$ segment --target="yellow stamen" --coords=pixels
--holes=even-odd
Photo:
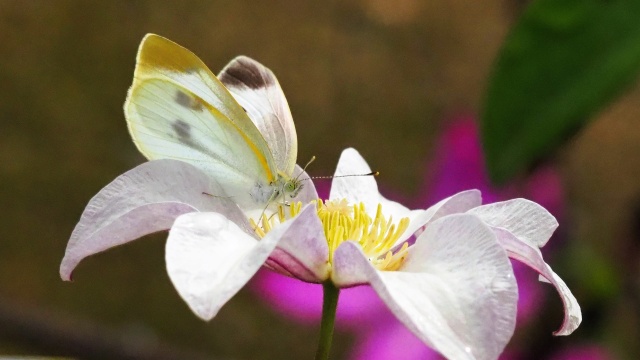
[[[254,229],[255,229],[256,234],[261,238],[263,238],[266,234],[261,227],[258,226],[256,222],[252,219],[249,219],[251,227]]]
[[[363,203],[351,205],[344,199],[323,202],[320,198],[316,202],[316,210],[323,227],[329,249],[329,262],[333,262],[333,252],[345,241],[354,241],[360,244],[363,251],[373,265],[380,270],[392,271],[398,270],[408,255],[409,243],[404,243],[400,248],[394,251],[394,246],[400,237],[408,227],[410,218],[403,218],[398,222],[394,224],[392,217],[385,218],[382,212],[382,207],[379,203],[373,220],[368,214]],[[285,214],[285,205],[278,205],[277,217],[273,216],[269,219],[264,213],[257,223],[251,219],[250,221],[258,236],[263,237],[278,223],[282,222],[289,218],[297,216],[302,208],[302,202],[288,204],[289,214]]]

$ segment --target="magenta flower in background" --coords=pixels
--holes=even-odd
[[[486,172],[478,130],[473,117],[469,116],[462,116],[451,122],[445,129],[434,152],[433,161],[425,165],[423,188],[423,193],[417,205],[431,204],[463,190],[474,188],[482,191],[484,203],[490,203],[514,197],[518,195],[536,202],[545,208],[557,218],[562,218],[564,207],[564,194],[560,177],[553,167],[547,165],[539,167],[520,184],[511,184],[501,189],[496,189],[491,186]]]
[[[571,345],[556,351],[549,355],[546,359],[553,360],[613,360],[617,358],[607,349],[601,345],[591,344],[578,344],[576,345]],[[525,358],[530,359],[531,355],[527,356],[516,351],[504,352],[500,357],[500,360],[517,360]]]
[[[431,165],[427,165],[423,193],[413,205],[417,207],[426,207],[463,190],[476,188],[482,192],[484,203],[491,203],[519,195],[537,202],[558,217],[562,217],[564,200],[560,178],[552,167],[539,168],[519,186],[514,185],[498,190],[491,187],[485,169],[476,125],[471,117],[461,117],[452,122],[444,131],[435,151],[434,160]],[[388,359],[401,354],[403,359],[421,359],[442,358],[439,354],[426,346],[400,323],[387,309],[369,285],[342,290],[337,313],[337,327],[357,333],[357,341],[350,358],[357,359]],[[316,323],[320,319],[322,304],[322,287],[315,284],[304,283],[263,269],[252,281],[252,289],[271,304],[275,310],[303,323]],[[519,296],[517,321],[519,325],[525,324],[540,307],[542,292],[537,273],[518,262],[512,261],[519,288]],[[325,199],[328,195],[328,184],[318,182],[316,186],[319,196]]]
[[[550,358],[550,360],[612,360],[616,358],[603,347],[596,345],[588,344],[590,345],[586,345],[576,346],[564,349],[554,354]]]

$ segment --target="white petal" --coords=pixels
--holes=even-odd
[[[333,177],[329,199],[332,200],[336,199],[338,200],[345,199],[351,204],[363,203],[369,213],[374,215],[379,201],[379,194],[377,184],[373,176],[350,176],[346,177]],[[357,175],[370,173],[371,169],[359,153],[354,148],[347,148],[342,153],[339,160],[334,176],[347,175]]]
[[[550,266],[544,262],[542,255],[538,248],[528,243],[522,241],[517,237],[508,231],[500,228],[493,228],[496,234],[500,243],[506,250],[509,256],[527,265],[539,273],[541,278],[552,284],[558,292],[564,305],[564,318],[561,327],[553,335],[569,335],[579,326],[582,320],[582,316],[580,307],[576,299],[561,278],[553,272]]]
[[[482,204],[481,191],[473,189],[460,192],[442,200],[434,205],[425,210],[414,210],[409,215],[411,220],[408,228],[399,239],[398,244],[405,240],[419,229],[444,216],[454,214],[463,213]]]
[[[558,223],[555,218],[545,209],[537,203],[524,199],[519,198],[480,206],[469,211],[469,212],[478,216],[487,224],[494,227],[504,228],[514,235],[522,241],[526,242],[532,246],[543,247],[551,236],[557,227]]]
[[[90,200],[72,234],[60,267],[60,274],[63,280],[70,280],[72,271],[83,258],[116,246],[129,242],[145,235],[170,228],[175,218],[182,214],[195,211],[215,211],[225,213],[227,217],[244,226],[248,226],[240,210],[227,198],[206,195],[202,193],[215,194],[223,192],[205,174],[193,166],[183,162],[174,160],[156,160],[144,163],[121,175],[105,187]]]
[[[365,258],[357,244],[350,242],[344,243],[337,249],[334,259],[334,280],[339,284],[360,283],[369,282],[400,321],[423,341],[448,358],[457,359],[495,359],[503,350],[514,330],[517,301],[517,287],[509,260],[490,229],[475,216],[460,214],[445,217],[431,223],[418,239],[406,263],[398,272],[376,271]]]
[[[280,239],[277,247],[269,257],[267,265],[277,271],[289,276],[305,281],[318,283],[327,279],[329,274],[328,257],[329,250],[322,225],[317,215],[315,204],[308,204],[296,217],[285,222],[272,229],[265,238],[270,237],[276,237]]]
[[[436,220],[447,215],[463,213],[480,205],[482,201],[480,190],[473,189],[460,192],[442,200],[425,210],[428,215],[425,217],[428,222]]]
[[[383,213],[387,217],[391,216],[395,219],[399,219],[405,217],[411,218],[422,212],[424,210],[411,210],[403,205],[397,202],[387,199],[382,195],[380,193],[378,201],[381,204]]]
[[[423,211],[419,210],[411,210],[397,202],[387,199],[379,193],[377,184],[374,176],[350,176],[346,177],[333,177],[329,200],[337,200],[345,199],[351,204],[364,203],[367,212],[370,216],[374,217],[377,211],[378,204],[382,204],[382,210],[385,217],[391,216],[395,219],[399,219],[405,217],[413,218]],[[359,152],[352,148],[347,148],[342,153],[337,166],[334,176],[347,175],[358,175],[371,173],[371,169]]]
[[[277,244],[278,238],[265,238],[259,241],[249,235],[234,223],[219,213],[188,213],[178,217],[170,231],[166,246],[166,263],[169,276],[181,297],[185,300],[194,313],[204,320],[209,320],[214,317],[222,306],[245,285],[248,280],[257,272]]]

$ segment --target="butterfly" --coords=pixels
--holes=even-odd
[[[138,51],[133,83],[128,92],[124,108],[128,129],[139,151],[150,160],[167,158],[184,161],[201,169],[220,185],[225,194],[212,194],[216,196],[230,196],[244,211],[262,209],[277,200],[285,201],[296,196],[302,187],[301,180],[291,175],[296,167],[297,147],[297,135],[287,101],[275,76],[269,69],[249,57],[241,56],[234,58],[216,77],[197,56],[185,48],[159,35],[148,34],[143,38]]]

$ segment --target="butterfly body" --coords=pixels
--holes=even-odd
[[[214,195],[231,197],[244,210],[260,209],[272,202],[293,199],[301,187],[300,181],[293,176],[297,153],[297,141],[295,129],[288,105],[276,78],[270,70],[248,57],[237,57],[224,68],[217,78],[195,54],[177,44],[157,35],[149,34],[143,39],[138,53],[134,81],[128,93],[124,108],[130,134],[139,150],[149,159],[171,158],[191,163],[210,175],[211,179],[220,184],[225,193]]]

